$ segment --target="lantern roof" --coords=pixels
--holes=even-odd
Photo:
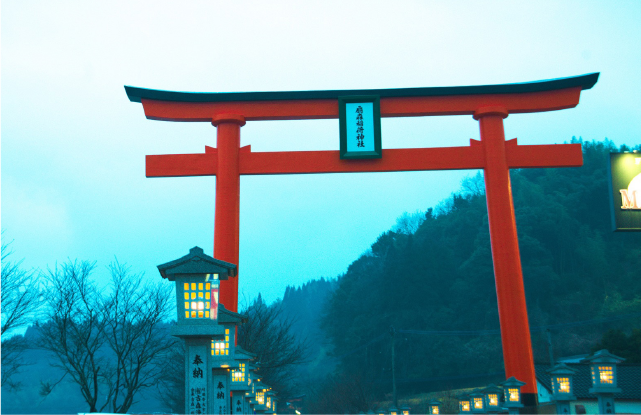
[[[485,394],[494,393],[502,393],[503,391],[503,389],[494,384],[489,384],[489,385],[481,390],[481,392]]]
[[[267,385],[257,380],[254,384],[254,389],[258,391],[261,390],[266,391],[270,389],[271,388]]]
[[[235,351],[235,359],[238,360],[254,360],[257,356],[257,355],[253,353],[246,350],[239,346],[236,346]]]
[[[507,387],[521,387],[525,385],[527,383],[518,380],[514,377],[513,376],[501,383],[502,386]]]
[[[483,394],[482,390],[478,389],[475,389],[470,392],[469,393],[469,397],[479,397],[483,396]]]
[[[202,248],[196,246],[191,248],[188,254],[180,258],[157,266],[162,277],[174,281],[177,274],[218,274],[220,280],[225,280],[231,277],[237,277],[237,266],[233,264],[220,260],[214,258],[205,254]]]
[[[576,374],[576,370],[571,368],[564,363],[560,363],[546,371],[551,375],[572,375]]]
[[[584,362],[593,363],[611,363],[616,364],[620,363],[626,359],[619,357],[612,354],[606,349],[602,349],[591,356],[583,360]]]
[[[237,325],[247,321],[247,317],[246,316],[226,309],[221,302],[218,306],[218,319],[217,317],[218,324],[233,324]]]
[[[428,405],[441,405],[442,403],[441,401],[437,400],[433,400],[429,402]]]

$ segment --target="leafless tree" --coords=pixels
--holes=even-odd
[[[115,365],[111,365],[105,372],[108,388],[107,399],[110,403],[110,411],[125,414],[134,402],[134,397],[139,390],[153,385],[164,368],[161,364],[170,353],[177,340],[168,334],[168,325],[162,323],[169,318],[169,312],[172,299],[172,287],[168,284],[142,284],[143,276],[139,274],[132,274],[130,268],[115,262],[110,265],[112,287],[110,295],[104,300],[103,315],[106,329],[105,334],[109,347],[115,356]]]
[[[45,315],[48,321],[41,325],[41,334],[40,343],[41,347],[52,352],[56,358],[54,365],[70,375],[79,386],[83,397],[89,406],[91,412],[98,412],[97,405],[101,380],[101,371],[106,365],[105,358],[100,352],[106,340],[104,319],[102,319],[101,300],[99,292],[89,277],[95,267],[95,263],[70,261],[47,271],[44,276],[48,283],[45,297],[47,305]],[[100,409],[105,408],[105,403]]]
[[[485,188],[484,177],[481,172],[477,172],[474,176],[467,176],[462,180],[461,185],[461,190],[464,195],[469,196],[482,196],[485,192]]]
[[[160,363],[169,352],[175,341],[168,333],[168,326],[164,322],[168,317],[172,297],[169,285],[143,284],[143,275],[131,273],[130,268],[117,262],[110,265],[111,283],[107,295],[98,290],[90,277],[96,264],[84,262],[68,262],[48,272],[47,311],[48,322],[41,326],[41,346],[54,354],[56,358],[55,366],[61,369],[78,384],[91,412],[101,411],[106,408],[115,413],[126,413],[133,403],[137,393],[142,389],[153,385],[161,370]],[[46,393],[52,388],[44,388]]]
[[[22,336],[7,337],[15,329],[21,328],[29,323],[38,307],[40,291],[33,271],[27,271],[21,268],[22,261],[13,262],[8,259],[12,253],[8,244],[3,243],[1,247],[1,306],[2,312],[1,333],[2,337],[1,372],[1,385],[18,386],[12,382],[12,377],[24,363],[21,356],[27,345]]]
[[[259,373],[262,381],[282,393],[286,393],[290,380],[291,375],[290,370],[296,365],[303,363],[307,360],[307,344],[297,339],[292,327],[294,322],[290,319],[285,318],[280,302],[268,307],[259,296],[254,302],[241,312],[247,316],[248,321],[238,328],[239,345],[245,349],[257,355],[257,360],[260,365]]]
[[[425,220],[425,212],[418,211],[412,214],[405,212],[399,217],[397,218],[396,223],[392,228],[393,231],[397,233],[409,235],[416,233],[420,226]]]

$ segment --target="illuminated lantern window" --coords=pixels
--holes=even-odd
[[[398,415],[398,409],[395,407],[393,407],[389,409],[390,413],[390,415]]]
[[[232,370],[232,382],[244,382],[245,380],[245,363],[239,363],[239,368],[237,369]]]
[[[264,405],[265,400],[264,393],[263,391],[256,391],[256,400],[260,405]]]
[[[508,391],[508,398],[510,402],[517,402],[520,400],[519,393],[519,389],[515,388],[510,388],[506,391]]]
[[[498,395],[496,394],[489,394],[488,397],[488,405],[491,406],[498,406]]]
[[[225,340],[212,340],[211,345],[211,351],[212,355],[217,356],[224,356],[229,355],[229,329],[225,329],[226,334],[225,335]]]
[[[569,378],[561,378],[560,376],[557,380],[559,387],[558,391],[562,393],[569,393],[570,391],[570,385]]]
[[[464,413],[468,413],[471,411],[470,404],[469,395],[465,394],[459,397],[459,412]]]
[[[409,407],[405,405],[401,407],[400,408],[401,415],[410,415],[410,407]]]
[[[183,283],[185,318],[210,318],[210,302],[211,282],[197,282],[199,283],[191,282],[192,283],[185,282]]]
[[[476,409],[483,409],[483,402],[482,398],[476,397],[473,400],[475,410]]]
[[[613,384],[613,370],[612,366],[598,366],[599,376],[600,383],[605,384]]]

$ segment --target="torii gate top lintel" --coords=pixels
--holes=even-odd
[[[345,90],[256,92],[204,93],[168,91],[124,86],[130,102],[142,103],[148,119],[172,121],[210,122],[214,114],[233,113],[242,114],[247,121],[268,120],[323,119],[338,118],[338,96],[377,95],[381,98],[381,117],[390,117],[445,115],[471,115],[481,106],[492,104],[502,106],[510,113],[520,113],[550,111],[574,107],[578,104],[580,91],[592,88],[598,80],[599,72],[586,75],[522,83],[468,86]]]

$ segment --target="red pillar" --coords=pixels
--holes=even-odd
[[[526,406],[537,405],[537,389],[523,281],[510,179],[506,156],[503,121],[508,115],[507,109],[500,107],[485,107],[475,111],[474,118],[479,120],[481,140],[483,144],[486,162],[484,172],[491,243],[500,322],[505,371],[508,378],[512,376],[526,383],[522,389],[522,401]]]
[[[212,120],[212,124],[217,127],[217,145],[218,167],[216,178],[215,220],[214,239],[214,258],[238,265],[239,253],[239,213],[240,191],[239,157],[240,141],[240,127],[245,124],[245,119],[242,115],[228,114],[222,114],[217,116]],[[220,301],[228,310],[237,312],[238,302],[238,277],[221,282],[220,291]]]

